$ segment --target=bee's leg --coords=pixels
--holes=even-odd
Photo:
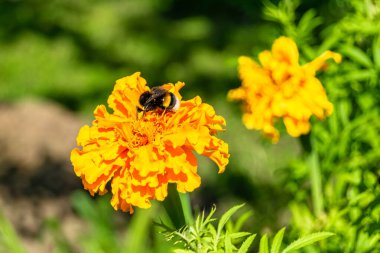
[[[163,116],[164,118],[166,113],[167,108],[164,108],[164,109],[161,114],[160,117],[161,120]]]

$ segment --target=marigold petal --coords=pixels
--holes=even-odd
[[[245,99],[247,95],[247,91],[245,89],[241,88],[236,88],[238,89],[233,89],[229,91],[227,96],[229,100],[243,100]]]
[[[181,101],[182,99],[182,97],[179,92],[181,88],[185,86],[185,83],[183,82],[177,82],[175,85],[171,84],[172,83],[162,85],[161,87],[171,92]]]
[[[293,118],[288,117],[284,117],[284,123],[286,127],[289,134],[290,135],[293,137],[298,137],[302,134],[305,134],[309,132],[310,128],[310,122],[309,124],[308,120],[297,120]]]
[[[209,144],[202,154],[203,155],[210,158],[213,161],[218,165],[219,169],[218,173],[223,173],[227,164],[228,164],[229,158],[228,148],[228,144],[219,139],[214,136],[212,136]]]
[[[165,162],[157,158],[157,154],[154,152],[153,147],[152,145],[145,145],[147,146],[142,146],[135,150],[135,154],[134,158],[131,162],[131,166],[135,168],[135,169],[139,171],[139,175],[143,177],[147,176],[150,172],[158,172],[163,171],[165,167]]]
[[[298,49],[296,44],[292,39],[285,37],[281,37],[277,39],[273,42],[272,48],[272,52],[273,56],[277,61],[284,62],[290,65],[299,65],[298,60],[299,62],[299,54]]]
[[[303,66],[311,75],[315,75],[315,72],[322,68],[327,60],[332,58],[336,63],[340,63],[342,59],[342,57],[340,54],[330,51],[325,51],[325,52],[309,63],[308,63]]]
[[[167,191],[168,186],[167,182],[166,184],[162,184],[158,187],[155,188],[155,196],[157,200],[162,201],[166,198],[168,194],[168,189]]]
[[[132,75],[117,80],[114,89],[112,93],[108,99],[108,106],[114,110],[114,114],[120,116],[124,116],[128,118],[135,117],[136,113],[136,108],[140,106],[139,102],[139,98],[141,94],[150,89],[146,85],[146,80],[140,76],[140,72],[137,72]]]
[[[273,59],[272,54],[270,51],[266,50],[260,53],[259,52],[258,58],[260,62],[260,63],[264,68],[269,69],[271,68],[271,64],[273,63]]]

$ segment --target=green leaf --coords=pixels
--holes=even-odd
[[[237,233],[232,233],[228,235],[232,238],[230,239],[236,239],[250,235],[252,233],[246,232],[235,232]]]
[[[371,68],[372,64],[371,60],[367,55],[367,54],[357,47],[347,45],[343,45],[341,48],[341,52],[353,60],[365,67]]]
[[[242,244],[237,253],[246,253],[254,240],[256,236],[256,234],[252,234],[254,235],[249,236]]]
[[[259,249],[259,253],[269,253],[268,239],[266,234],[263,236],[262,237],[260,241]]]
[[[176,249],[172,251],[175,253],[195,253],[193,251],[189,250],[180,249]]]
[[[351,101],[344,100],[341,102],[336,104],[338,114],[340,117],[340,119],[344,125],[348,124],[349,122],[349,118],[352,112],[352,105]]]
[[[316,11],[313,9],[309,9],[311,10],[306,11],[303,15],[298,23],[297,30],[298,30],[297,33],[302,35],[305,38],[307,38],[315,28],[322,24],[322,19],[321,17],[316,15]]]
[[[228,221],[229,219],[230,221],[231,216],[242,207],[246,204],[240,204],[242,205],[235,206],[230,209],[224,214],[223,215],[220,219],[218,225],[217,232],[218,236],[220,235],[223,228]]]
[[[376,69],[380,69],[380,36],[378,36],[375,40],[374,38],[373,45],[373,55],[375,66],[378,68]]]
[[[307,235],[298,239],[292,243],[282,251],[282,253],[286,253],[291,252],[312,244],[316,242],[327,238],[334,235],[334,233],[328,232],[319,232],[308,235]]]
[[[253,215],[253,212],[254,211],[250,210],[246,212],[241,215],[240,216],[236,221],[235,224],[234,229],[233,231],[235,232],[240,231],[244,223]]]
[[[318,54],[322,54],[324,51],[328,50],[336,45],[342,37],[343,36],[341,31],[338,29],[334,29],[331,31],[329,31],[328,35],[323,41],[318,50]]]
[[[355,70],[345,74],[345,80],[349,82],[356,81],[361,81],[370,79],[376,77],[376,71],[372,69],[367,70],[361,69],[359,70]]]
[[[217,235],[215,227],[211,224],[210,223],[207,227],[207,232],[210,233],[210,234],[212,238],[216,238],[216,233]]]
[[[224,241],[225,247],[225,253],[233,253],[233,248],[231,240],[231,237],[227,234],[225,237]]]
[[[204,221],[204,222],[202,223],[207,224],[212,222],[217,219],[213,218],[212,218],[216,210],[216,209],[215,205],[210,211],[208,215]],[[204,216],[204,213],[203,214]]]
[[[275,236],[271,246],[271,250],[270,253],[279,253],[285,230],[285,228],[282,228]]]
[[[23,247],[21,241],[18,237],[17,234],[12,225],[3,214],[4,213],[0,212],[0,243],[1,243],[3,247],[4,245],[7,252],[14,253],[25,253],[26,251]]]

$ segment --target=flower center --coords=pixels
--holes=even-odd
[[[163,132],[163,126],[157,120],[153,119],[148,120],[146,119],[142,119],[131,122],[125,123],[122,126],[122,137],[123,141],[128,148],[132,149],[147,145],[154,142],[158,136]]]

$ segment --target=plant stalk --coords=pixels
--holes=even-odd
[[[310,174],[311,188],[312,194],[313,210],[316,217],[319,217],[324,211],[324,202],[322,188],[322,182],[320,169],[318,156],[316,152],[312,151],[309,157],[308,162],[309,162]]]
[[[186,225],[192,224],[193,220],[193,217],[191,208],[190,199],[188,194],[180,193],[177,190],[175,184],[168,184],[168,195],[163,204],[166,211],[175,229],[179,229]]]

